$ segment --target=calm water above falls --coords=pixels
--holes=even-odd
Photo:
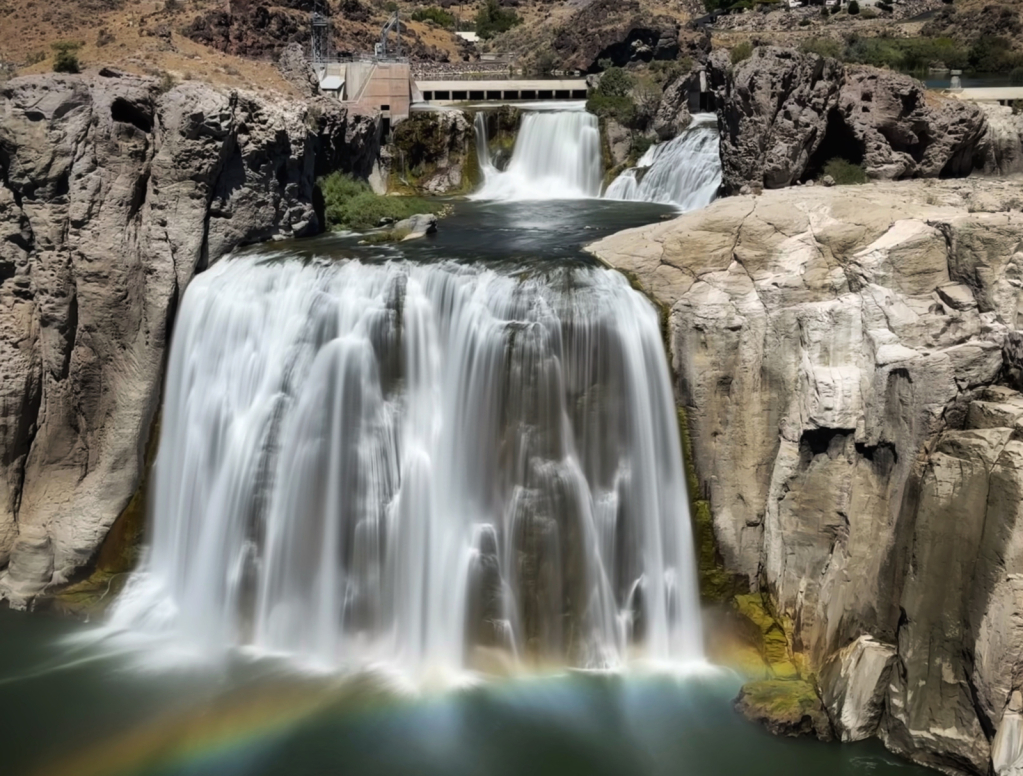
[[[399,247],[369,248],[337,235],[252,252],[217,264],[192,284],[178,316],[165,399],[149,558],[104,628],[0,611],[0,736],[5,774],[382,774],[684,774],[688,775],[918,774],[872,744],[842,747],[772,738],[730,710],[739,681],[731,672],[702,665],[684,487],[671,392],[655,311],[617,275],[592,265],[578,246],[605,233],[657,219],[666,209],[646,204],[589,201],[460,203],[435,238]],[[571,666],[640,670],[576,672]]]

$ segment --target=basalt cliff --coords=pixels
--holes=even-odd
[[[821,700],[827,716],[819,733],[851,741],[877,735],[893,750],[949,773],[1017,773],[1021,766],[1023,637],[1023,334],[1019,327],[1023,289],[1023,198],[1019,181],[917,181],[834,188],[794,188],[726,199],[670,222],[621,233],[590,246],[598,257],[633,276],[668,312],[668,337],[679,397],[689,420],[701,498],[709,500],[720,559],[764,605],[785,637],[783,648]],[[819,727],[808,710],[803,728]]]
[[[326,169],[343,169],[366,175],[376,156],[377,126],[371,119],[350,116],[334,101],[285,102],[188,81],[165,92],[157,81],[107,71],[98,76],[48,76],[13,79],[0,88],[0,598],[21,606],[48,587],[68,580],[88,562],[139,486],[144,448],[158,406],[164,359],[176,304],[193,274],[232,248],[253,241],[315,233],[319,228],[314,177]]]

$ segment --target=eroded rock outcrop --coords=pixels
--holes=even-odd
[[[48,76],[14,79],[0,88],[0,564],[0,596],[19,606],[49,585],[65,581],[89,559],[138,486],[142,456],[158,400],[163,361],[175,306],[191,275],[236,246],[253,241],[313,233],[320,228],[313,197],[315,176],[331,167],[366,173],[375,155],[376,127],[370,119],[348,117],[341,107],[326,100],[287,104],[189,81],[163,94],[155,81],[108,73],[108,77]]]
[[[888,180],[921,177],[963,177],[974,171],[1011,170],[1011,161],[999,161],[995,156],[1013,156],[1013,150],[995,151],[1008,141],[995,142],[990,136],[985,112],[976,105],[927,93],[922,84],[908,76],[867,67],[845,67],[836,61],[790,49],[763,46],[733,68],[723,54],[712,54],[708,70],[717,93],[724,189],[734,194],[747,185],[756,188],[780,188],[817,176],[826,162],[836,156],[863,166],[869,179]]]
[[[755,50],[753,56],[736,67],[723,70],[720,57],[712,57],[711,64],[717,63],[717,82],[724,82],[719,112],[723,185],[727,191],[737,191],[744,185],[752,183],[768,188],[779,188],[791,185],[803,176],[813,154],[824,139],[829,114],[836,104],[842,83],[842,67],[838,62],[813,55],[805,55],[788,48],[762,47]]]
[[[1020,724],[1011,700],[1023,684],[1023,446],[1023,394],[1019,393],[1020,315],[1023,296],[1023,214],[1017,209],[1018,181],[971,181],[923,181],[850,187],[797,189],[726,199],[674,221],[616,235],[591,246],[596,255],[632,274],[670,311],[670,346],[682,403],[686,406],[701,484],[711,503],[715,532],[726,565],[768,596],[792,648],[818,678],[820,694],[837,735],[849,741],[878,734],[891,749],[951,773],[988,773],[994,738],[999,763],[1017,762]]]
[[[558,32],[553,41],[553,48],[565,69],[576,69],[591,73],[600,72],[599,62],[606,60],[617,66],[624,66],[631,62],[649,62],[655,60],[672,60],[678,55],[680,26],[677,20],[645,9],[638,0],[596,0],[584,7],[570,18]]]

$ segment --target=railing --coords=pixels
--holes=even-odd
[[[323,65],[359,62],[382,63],[409,63],[408,57],[387,55],[388,56],[378,56],[366,53],[358,53],[360,54],[338,55],[313,59],[311,63],[314,67]]]

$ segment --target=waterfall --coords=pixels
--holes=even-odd
[[[715,114],[696,114],[689,128],[668,142],[651,146],[639,161],[637,167],[627,169],[611,183],[604,195],[607,199],[642,201],[676,205],[686,212],[704,207],[714,200],[721,183],[721,170],[718,135]]]
[[[474,134],[476,146],[478,163],[484,182],[496,171],[490,155],[486,112],[482,111],[478,111],[475,115],[474,120]]]
[[[596,117],[581,109],[529,112],[524,115],[507,170],[499,171],[490,163],[485,122],[479,113],[476,119],[476,134],[480,165],[485,181],[473,198],[504,201],[589,198],[599,196],[602,178],[599,128]]]
[[[656,662],[700,659],[702,639],[686,488],[673,397],[655,309],[618,274],[598,267],[495,270],[478,265],[296,261],[281,257],[225,259],[194,279],[184,295],[170,353],[151,513],[151,547],[112,611],[112,636],[146,644],[147,659],[159,653],[208,658],[242,647],[316,667],[355,669],[385,661],[415,674],[473,668],[484,654],[499,652],[514,662],[552,662],[596,668],[623,666],[633,656]]]

